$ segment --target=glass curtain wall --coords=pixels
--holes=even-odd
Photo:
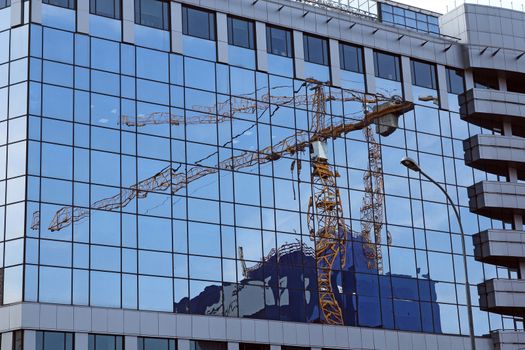
[[[206,38],[196,37],[195,25],[188,15],[185,36],[185,55],[84,35],[50,25],[31,25],[30,59],[25,52],[0,50],[0,72],[25,59],[29,70],[29,85],[23,77],[0,84],[0,123],[7,130],[2,145],[5,169],[1,182],[7,189],[2,215],[6,218],[3,232],[5,285],[4,304],[21,300],[22,245],[25,234],[25,281],[24,300],[41,302],[318,323],[324,321],[318,295],[318,269],[308,221],[308,201],[315,190],[310,178],[312,159],[309,150],[257,158],[285,140],[295,140],[310,132],[316,109],[312,86],[289,75],[269,74],[233,64],[221,64],[200,49],[215,42],[210,28]],[[462,140],[480,130],[469,130],[455,109],[447,111],[420,102],[400,119],[400,128],[389,137],[374,137],[381,146],[381,163],[384,186],[384,222],[378,235],[371,237],[362,230],[366,223],[363,211],[371,140],[359,131],[327,141],[327,158],[338,175],[336,182],[342,200],[342,216],[349,233],[342,252],[331,269],[335,300],[340,305],[344,324],[435,333],[466,334],[468,328],[459,230],[445,199],[430,185],[398,164],[405,154],[415,158],[432,176],[445,185],[460,203],[466,231],[472,233],[491,227],[491,222],[468,213],[466,187],[485,175],[464,166]],[[328,124],[350,123],[364,116],[361,104],[334,97],[324,105]],[[475,308],[476,333],[481,335],[493,329],[514,327],[513,320],[482,312]],[[469,275],[472,286],[486,278],[509,275],[509,271],[476,263],[469,246]],[[395,69],[395,58],[392,70],[378,72],[377,88],[388,91]],[[98,339],[93,335],[95,349],[118,349],[119,339]],[[320,89],[331,96],[348,96],[355,92],[323,85]],[[13,45],[16,32],[0,32],[0,45]],[[1,102],[17,100],[20,83],[29,93],[21,104]],[[19,195],[20,181],[27,181],[27,206]],[[369,250],[377,246],[381,252],[381,269]],[[9,153],[27,152],[27,178],[25,163],[11,162],[22,159]],[[20,117],[28,128],[21,139],[16,124]],[[215,16],[205,11],[206,16],[195,16],[210,23]]]

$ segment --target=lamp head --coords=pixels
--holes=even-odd
[[[408,157],[404,157],[401,161],[401,164],[407,168],[411,170],[416,172],[420,172],[421,170],[419,166],[412,158]]]

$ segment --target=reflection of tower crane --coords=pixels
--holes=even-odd
[[[169,167],[110,198],[99,200],[91,205],[91,209],[108,210],[116,210],[124,207],[136,198],[144,198],[152,191],[164,191],[170,189],[173,195],[191,182],[222,170],[235,170],[269,163],[286,156],[290,157],[310,149],[312,164],[311,174],[313,187],[313,193],[308,205],[308,222],[311,239],[315,241],[318,281],[318,290],[323,323],[344,325],[342,312],[332,288],[332,269],[339,255],[343,267],[346,262],[346,243],[350,229],[344,222],[341,197],[335,181],[339,175],[328,162],[327,142],[330,138],[335,139],[355,130],[364,130],[369,144],[369,156],[371,164],[364,177],[365,182],[371,185],[364,185],[367,192],[362,204],[363,236],[368,259],[377,261],[379,270],[381,257],[379,249],[374,247],[370,237],[373,228],[376,244],[380,244],[382,223],[383,191],[380,162],[380,148],[373,138],[370,126],[374,122],[380,135],[389,135],[397,126],[397,117],[414,108],[413,104],[399,99],[391,99],[380,96],[366,96],[348,91],[349,95],[329,95],[324,92],[324,86],[318,82],[309,80],[302,85],[308,87],[314,93],[290,97],[275,97],[263,96],[262,101],[240,98],[234,98],[210,108],[198,108],[207,115],[193,119],[185,119],[189,122],[207,124],[217,123],[231,117],[238,112],[252,113],[260,109],[267,109],[270,103],[280,103],[286,105],[313,105],[313,114],[310,131],[299,131],[275,144],[255,152],[245,151],[218,163],[216,167],[210,168],[199,165],[188,166],[184,173]],[[326,119],[326,104],[332,100],[362,103],[365,109],[364,118],[360,121],[350,124],[341,123],[330,126]],[[64,207],[57,211],[50,224],[49,230],[58,231],[89,216],[89,209]],[[177,125],[184,122],[185,118],[161,113],[138,118],[123,117],[122,122],[128,125],[141,126],[168,123]],[[366,111],[366,107],[373,105],[371,111]],[[242,249],[238,253],[243,255]]]

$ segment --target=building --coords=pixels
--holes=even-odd
[[[0,0],[0,294],[0,349],[155,350],[445,349],[477,349],[525,349],[523,272],[525,268],[523,241],[525,134],[522,119],[525,114],[525,12],[465,3],[443,15],[387,1],[256,0],[178,1],[140,0]],[[415,159],[458,203],[466,238],[462,234],[452,207],[434,184],[399,164],[405,155]]]

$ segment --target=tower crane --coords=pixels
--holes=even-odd
[[[413,104],[397,98],[388,98],[378,95],[365,97],[358,93],[350,92],[350,96],[325,93],[323,84],[311,79],[302,84],[313,93],[296,96],[263,96],[262,102],[244,98],[235,98],[210,108],[205,107],[199,108],[205,115],[187,119],[169,114],[156,113],[139,118],[124,117],[121,122],[138,127],[166,123],[177,125],[184,122],[210,124],[226,120],[241,112],[255,112],[274,103],[289,105],[303,104],[313,106],[310,131],[300,131],[274,144],[254,152],[245,151],[220,162],[213,168],[196,165],[188,166],[186,172],[180,172],[170,166],[111,197],[94,202],[90,208],[101,210],[117,210],[126,206],[135,198],[144,198],[152,191],[170,191],[173,195],[192,182],[221,170],[235,171],[240,169],[269,163],[309,150],[311,158],[311,175],[313,190],[309,202],[307,216],[310,237],[315,243],[315,252],[317,267],[317,280],[322,323],[344,325],[342,310],[333,291],[332,270],[338,256],[344,268],[346,261],[346,245],[350,229],[344,221],[341,197],[336,182],[339,173],[329,164],[327,140],[342,137],[352,131],[363,130],[369,145],[370,164],[364,176],[366,194],[361,207],[362,231],[365,254],[370,261],[376,261],[368,267],[381,269],[381,255],[380,248],[383,211],[383,190],[380,147],[374,139],[371,125],[375,123],[377,133],[387,136],[395,130],[399,116],[413,109]],[[363,104],[364,118],[354,123],[329,125],[326,119],[326,103],[333,100],[359,102]],[[89,209],[68,206],[58,209],[51,221],[49,231],[58,231],[89,216]],[[375,246],[371,239],[372,232],[375,237]]]

